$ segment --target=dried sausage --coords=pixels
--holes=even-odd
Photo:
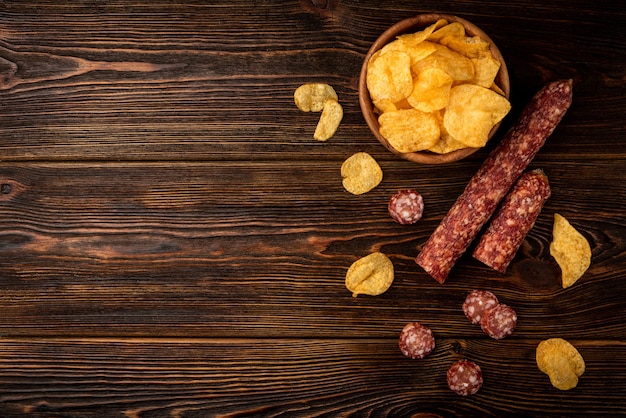
[[[480,323],[483,331],[492,338],[498,340],[504,338],[512,333],[517,324],[517,314],[512,308],[504,304],[498,304],[497,306],[485,312]]]
[[[549,183],[546,175],[540,170],[533,170],[522,175],[506,198],[490,223],[488,228],[479,241],[473,253],[473,257],[499,272],[504,273],[523,242],[525,237],[533,226],[544,204],[551,194]]]
[[[487,311],[493,308],[499,304],[498,298],[491,292],[486,290],[474,290],[468,294],[463,304],[463,311],[466,317],[474,324],[480,324],[483,315]]]
[[[531,161],[561,120],[572,101],[572,80],[562,80],[547,84],[537,93],[526,107],[515,125],[506,134],[470,181],[455,203],[425,244],[415,260],[424,270],[440,283],[444,282],[455,263],[467,249],[480,230],[494,212],[498,204]]]
[[[415,322],[413,322],[406,325],[401,332],[399,339],[399,347],[403,355],[413,359],[420,359],[425,357],[432,352],[435,347],[435,340],[431,330],[422,324]]]
[[[572,80],[564,80],[548,84],[536,94],[524,110],[516,125],[508,132],[496,148],[488,157],[416,257],[416,263],[440,283],[444,282],[453,266],[465,251],[483,226],[495,210],[499,202],[530,162],[559,123],[572,101]]]
[[[400,190],[391,197],[388,206],[388,210],[391,217],[398,223],[404,225],[409,225],[418,221],[422,216],[424,208],[424,204],[422,196],[416,190]]]
[[[447,372],[447,382],[450,389],[459,395],[466,396],[474,394],[479,390],[483,383],[483,380],[481,368],[475,363],[468,360],[464,359],[454,363]]]

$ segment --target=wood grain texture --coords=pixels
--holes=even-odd
[[[626,128],[626,11],[617,2],[572,0],[500,2],[464,1],[229,1],[0,1],[0,417],[100,417],[382,416],[405,417],[502,416],[626,416],[626,258]],[[460,162],[437,167],[406,162],[386,151],[369,132],[358,106],[357,81],[363,57],[376,37],[391,24],[420,12],[454,13],[477,24],[497,42],[511,73],[513,109],[494,142],[510,127],[528,99],[548,80],[573,78],[575,99],[565,118],[530,165],[547,173],[553,193],[506,274],[498,274],[465,255],[442,286],[417,267],[413,258],[495,144]],[[549,254],[553,213],[564,215],[591,242],[592,266],[575,286],[562,290],[558,267]],[[576,390],[555,390],[533,362],[538,341],[556,336],[569,339],[581,352],[588,366]],[[514,334],[503,341],[493,341],[465,319],[460,307],[468,291],[487,288],[516,310],[520,319]],[[302,82],[325,81],[335,87],[346,115],[335,137],[323,144],[312,138],[318,115],[297,110],[292,93]],[[350,263],[374,251],[386,252],[395,264],[395,282],[389,291],[377,297],[352,297],[343,284]],[[379,161],[385,176],[380,186],[363,196],[352,196],[342,188],[339,167],[356,151],[367,151]],[[404,359],[397,348],[398,333],[409,320],[426,323],[437,337],[437,350],[423,362]],[[445,372],[451,363],[466,356],[482,365],[486,383],[477,395],[462,399],[445,387]],[[427,203],[423,220],[410,227],[396,225],[387,214],[387,198],[404,187],[418,189]]]
[[[180,340],[173,342],[145,339],[70,340],[46,339],[36,342],[10,339],[1,346],[0,382],[11,384],[2,394],[6,417],[27,415],[37,417],[72,416],[91,417],[118,405],[118,416],[132,417],[281,416],[303,417],[325,415],[427,416],[446,417],[461,415],[499,416],[520,415],[558,415],[583,407],[592,414],[619,415],[622,391],[607,392],[607,387],[619,386],[625,377],[622,370],[613,368],[614,362],[626,362],[626,345],[612,341],[575,341],[590,366],[576,391],[565,392],[552,388],[547,377],[534,365],[534,340],[505,341],[497,345],[484,341],[452,341],[441,339],[435,351],[426,359],[417,361],[404,358],[399,352],[396,340],[375,339],[343,340],[310,340],[274,339],[269,341],[237,339],[221,340]],[[445,387],[445,373],[452,363],[468,356],[482,363],[485,384],[475,397],[460,398]],[[501,358],[510,356],[517,360],[506,365]]]
[[[134,164],[86,164],[13,166],[1,171],[14,182],[12,197],[1,204],[3,292],[0,296],[5,314],[0,319],[0,333],[23,335],[69,333],[76,335],[142,335],[145,326],[159,326],[161,335],[228,336],[234,322],[248,335],[263,337],[317,335],[394,336],[406,320],[417,315],[433,323],[442,335],[480,335],[480,330],[467,327],[459,307],[472,286],[502,288],[500,296],[518,308],[523,319],[517,335],[549,334],[562,327],[568,336],[591,335],[624,338],[620,272],[612,267],[624,263],[623,215],[600,220],[585,216],[603,197],[608,203],[620,190],[619,179],[614,172],[615,186],[596,194],[593,184],[579,184],[574,192],[560,190],[562,180],[575,177],[580,167],[564,166],[547,170],[555,190],[510,271],[503,276],[487,270],[467,255],[459,264],[447,286],[440,286],[414,264],[413,258],[445,212],[433,210],[449,207],[464,185],[465,180],[432,185],[428,176],[416,175],[422,182],[403,177],[393,166],[385,167],[386,179],[367,196],[355,197],[344,192],[336,162],[294,165],[290,163]],[[559,270],[549,254],[553,213],[557,211],[570,219],[593,243],[595,263],[576,287],[565,291],[559,285]],[[353,261],[376,250],[392,257],[397,275],[393,288],[381,297],[353,299],[344,286],[345,273]],[[412,227],[397,226],[386,213],[386,202],[395,189],[416,187],[430,204],[423,221]],[[594,202],[582,202],[579,195],[594,193]],[[610,164],[599,161],[593,166],[609,171]],[[444,173],[448,167],[428,168]],[[601,287],[601,294],[587,290]],[[345,323],[346,315],[357,321]]]

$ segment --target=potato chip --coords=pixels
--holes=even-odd
[[[413,86],[410,66],[411,58],[407,53],[400,51],[390,51],[383,54],[373,55],[369,62],[367,70],[366,81],[370,96],[373,101],[384,99],[390,100],[392,102],[397,102],[407,97],[411,94]]]
[[[465,29],[463,25],[459,22],[452,22],[438,29],[431,34],[427,39],[434,42],[441,43],[441,40],[446,37],[465,37]]]
[[[453,51],[459,53],[468,58],[478,58],[490,55],[490,48],[488,43],[477,36],[473,37],[466,37],[446,36],[441,39],[440,43],[446,46]]]
[[[449,23],[444,19],[440,19],[423,30],[418,32],[400,35],[396,38],[406,45],[416,45],[426,40],[437,30],[442,27],[445,27]]]
[[[326,141],[334,135],[343,117],[343,110],[341,105],[335,100],[332,99],[325,102],[322,112],[314,133],[314,139],[321,141]]]
[[[453,80],[446,72],[436,68],[426,68],[418,74],[414,81],[412,94],[406,99],[412,107],[423,112],[431,112],[445,108],[448,104]]]
[[[411,67],[428,56],[435,52],[436,52],[437,48],[434,43],[425,41],[415,45],[407,46],[405,52],[410,56],[411,62]]]
[[[352,292],[352,296],[356,297],[360,294],[375,296],[382,294],[390,287],[394,279],[394,267],[391,261],[385,254],[378,252],[374,252],[354,262],[347,271],[345,283],[347,289]]]
[[[590,265],[591,261],[591,250],[590,245],[583,235],[572,226],[567,219],[557,213],[554,213],[553,239],[550,245],[550,253],[554,258],[560,267],[562,272],[562,287],[565,288],[572,286],[586,272]]]
[[[424,112],[414,109],[408,109],[391,112],[386,112],[379,116],[380,131],[381,135],[385,138],[394,149],[402,153],[413,152],[428,149],[436,143],[440,135],[440,131],[437,119],[433,114]]]
[[[456,140],[470,147],[481,147],[486,144],[490,132],[494,125],[501,121],[511,108],[510,101],[489,89],[471,84],[463,84],[452,88],[450,94],[450,101],[443,119],[443,123],[447,131]]]
[[[474,76],[475,71],[472,61],[467,57],[439,44],[435,44],[436,51],[431,54],[411,67],[413,73],[418,74],[426,68],[437,68],[446,72],[457,82],[469,82]]]
[[[443,126],[441,130],[441,135],[438,141],[432,146],[428,150],[435,153],[440,154],[445,154],[461,149],[467,148],[466,145],[456,140],[446,132]]]
[[[355,195],[363,194],[373,189],[382,181],[383,175],[382,170],[376,160],[367,153],[363,152],[359,152],[345,160],[341,167],[342,182],[345,189],[349,192]]]
[[[472,83],[481,87],[490,88],[494,85],[494,82],[500,68],[501,63],[490,55],[484,57],[471,59],[475,69]],[[504,93],[498,93],[502,95]]]
[[[383,113],[391,111],[397,111],[398,109],[395,103],[387,99],[381,99],[379,100],[373,101],[374,105],[376,109],[379,113]]]
[[[505,96],[505,92],[496,84],[494,83],[490,86],[490,90],[491,90],[502,96]]]
[[[577,386],[579,378],[585,372],[585,363],[583,358],[575,347],[567,341],[561,338],[550,338],[539,343],[536,350],[536,362],[539,370],[548,375],[553,386],[558,389],[563,390],[568,390]]]
[[[394,104],[397,110],[407,109],[411,109],[412,107],[406,98]]]
[[[338,100],[338,96],[332,86],[322,83],[308,83],[300,86],[294,91],[294,100],[296,105],[301,111],[308,112],[321,112],[327,99]]]

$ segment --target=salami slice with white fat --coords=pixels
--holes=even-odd
[[[422,217],[424,209],[424,204],[422,196],[416,190],[400,190],[391,197],[388,206],[388,211],[391,217],[398,223],[404,225],[409,225],[415,223]]]
[[[498,298],[491,292],[486,290],[474,290],[468,294],[463,304],[463,311],[466,317],[474,324],[480,324],[482,318],[485,312],[495,307],[499,304]]]
[[[459,395],[464,396],[475,394],[481,387],[483,383],[483,378],[481,368],[474,362],[465,359],[456,362],[451,366],[447,372],[447,382],[450,389]]]
[[[504,304],[498,304],[497,306],[485,312],[480,322],[482,330],[490,337],[497,340],[502,339],[512,334],[517,324],[517,314],[512,308]]]
[[[500,273],[504,273],[522,244],[527,234],[532,228],[544,204],[550,196],[551,192],[547,176],[540,170],[533,170],[522,175],[506,198],[490,223],[486,231],[480,239],[473,253],[473,257]]]
[[[417,322],[413,322],[406,325],[401,332],[399,339],[399,348],[404,356],[414,359],[420,359],[425,357],[432,352],[435,347],[435,340],[431,330],[427,327]]]
[[[424,270],[440,283],[445,281],[455,263],[467,249],[473,240],[494,212],[499,203],[539,150],[564,116],[572,101],[572,80],[562,80],[547,84],[536,94],[525,108],[516,124],[506,134],[498,145],[487,158],[478,171],[472,178],[455,203],[425,244],[415,260]]]

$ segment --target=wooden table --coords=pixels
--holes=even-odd
[[[0,417],[416,416],[614,416],[626,413],[626,219],[624,182],[626,178],[626,12],[618,0],[522,0],[514,2],[381,1],[90,1],[0,1]],[[496,273],[465,254],[443,286],[416,266],[414,257],[493,147],[493,143],[464,161],[440,166],[421,165],[400,159],[383,148],[368,130],[358,106],[357,81],[363,58],[376,36],[396,21],[424,12],[450,12],[475,22],[497,42],[511,71],[513,109],[494,142],[501,137],[532,95],[547,82],[565,77],[574,79],[574,103],[551,138],[530,165],[548,173],[553,193],[506,275]],[[558,267],[549,252],[553,214],[563,214],[590,242],[593,254],[591,268],[573,287],[561,288]],[[588,366],[575,390],[558,391],[535,365],[536,344],[549,337],[564,337],[578,348]],[[468,291],[487,288],[518,312],[519,323],[512,337],[493,341],[463,317],[461,305]],[[297,110],[292,94],[300,84],[316,81],[334,85],[346,115],[334,138],[323,144],[312,138],[318,115]],[[350,263],[374,251],[385,252],[395,264],[395,282],[383,296],[353,298],[343,284]],[[357,151],[366,151],[379,161],[385,177],[376,189],[358,197],[343,190],[339,169],[343,161]],[[396,225],[387,214],[387,198],[401,188],[416,188],[426,199],[425,218],[411,227]],[[436,335],[436,350],[423,361],[404,358],[397,346],[399,331],[410,320],[427,324]],[[444,376],[450,364],[466,357],[483,368],[484,386],[475,396],[461,397],[448,390]]]

